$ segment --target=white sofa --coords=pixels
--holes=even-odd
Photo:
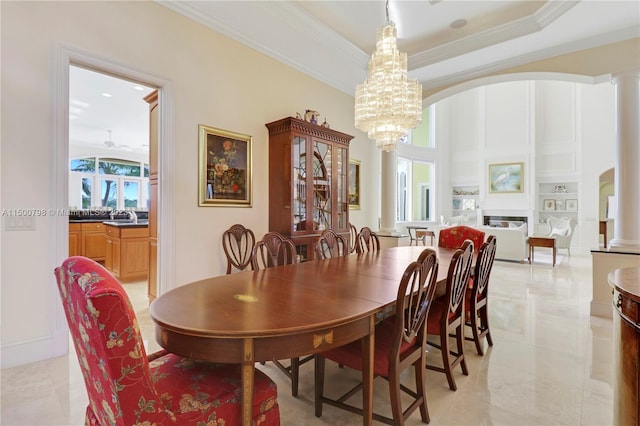
[[[496,238],[496,254],[495,258],[499,260],[508,260],[522,262],[528,258],[528,247],[527,238],[528,240],[527,224],[524,224],[519,227],[512,227],[508,228],[504,227],[477,226],[476,228],[485,231],[485,238],[493,234]]]

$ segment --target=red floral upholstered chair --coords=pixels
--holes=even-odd
[[[439,231],[438,244],[439,247],[456,249],[461,247],[465,240],[471,240],[476,252],[485,240],[485,232],[468,226],[461,225],[448,228],[444,228]]]
[[[128,298],[120,283],[102,266],[90,259],[82,257],[69,257],[55,272],[60,293],[89,398],[85,424],[106,426],[179,425],[198,425],[213,424],[239,425],[242,419],[240,401],[241,378],[239,365],[217,364],[197,361],[162,351],[148,356],[145,351],[135,315]],[[276,385],[263,373],[256,369],[253,415],[253,425],[280,425]]]

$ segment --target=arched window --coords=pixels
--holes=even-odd
[[[148,209],[148,181],[149,171],[148,164],[116,158],[86,157],[70,160],[69,189],[69,204],[73,209],[108,208],[117,210],[130,209]]]

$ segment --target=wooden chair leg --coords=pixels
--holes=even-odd
[[[466,360],[464,356],[464,322],[461,322],[456,332],[457,352],[456,358],[461,360],[460,362],[464,375],[469,375],[468,366],[467,368]]]
[[[426,365],[424,359],[420,359],[415,362],[414,366],[416,383],[416,391],[420,399],[421,396],[422,400],[420,407],[421,418],[424,423],[429,423],[430,419],[427,402],[426,391],[425,387],[426,373]]]
[[[472,331],[473,337],[473,341],[474,341],[477,352],[482,357],[484,354],[483,346],[481,340],[481,331],[480,329],[481,325],[479,322],[478,313],[476,309],[472,309],[471,313],[470,324],[469,324]]]
[[[493,343],[490,331],[488,315],[488,308],[486,304],[480,311],[480,321],[482,329],[482,334],[486,336],[487,340],[489,346],[493,346]]]
[[[392,410],[392,418],[398,420],[398,424],[403,424],[402,417],[403,412],[402,408],[402,404],[400,382],[400,378],[398,374],[390,374],[388,380],[389,389],[390,397],[390,403]]]
[[[447,332],[443,337],[441,334],[441,352],[443,364],[444,371],[446,375],[450,389],[456,392],[457,388],[452,372],[452,367],[449,356],[450,356],[449,351],[449,338]]]

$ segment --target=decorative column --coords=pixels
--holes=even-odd
[[[397,195],[396,179],[397,167],[396,150],[389,152],[381,151],[381,223],[379,235],[388,236],[396,236],[401,234],[396,229]]]
[[[614,237],[609,247],[609,251],[617,251],[640,252],[640,120],[640,71],[625,71],[613,75],[612,82],[615,86],[616,132],[616,151],[614,183],[616,198],[616,216],[614,220]]]

